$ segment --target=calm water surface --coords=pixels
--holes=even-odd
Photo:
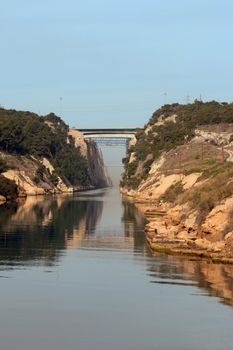
[[[7,350],[117,350],[121,349],[130,350],[197,350],[232,350],[233,338],[233,267],[160,255],[152,256],[147,247],[143,231],[144,217],[134,205],[126,201],[122,201],[117,191],[113,189],[85,193],[75,196],[65,196],[54,198],[28,198],[25,204],[17,208],[0,208],[0,350]]]

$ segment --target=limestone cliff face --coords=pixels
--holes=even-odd
[[[58,116],[53,113],[43,116],[27,111],[19,111],[0,108],[0,195],[10,200],[14,200],[19,196],[60,193],[78,191],[111,185],[104,167],[102,156],[95,143],[84,140],[83,134],[76,130],[69,130],[69,126]],[[0,196],[0,202],[5,201]]]
[[[98,147],[96,143],[92,141],[88,141],[87,144],[87,157],[89,168],[89,172],[91,180],[95,187],[110,187],[112,186],[112,182],[105,167],[101,150]]]
[[[66,185],[62,179],[58,175],[57,179],[57,183],[55,186],[51,181],[51,174],[55,171],[53,166],[48,159],[44,158],[40,158],[23,156],[18,156],[11,154],[0,152],[1,159],[5,160],[9,168],[10,169],[2,173],[3,176],[9,179],[14,181],[18,185],[19,191],[19,196],[42,195],[48,194],[67,193],[73,193],[73,188]],[[43,174],[39,180],[36,178],[38,170],[43,165]]]
[[[75,129],[70,129],[69,134],[74,138],[75,142],[75,146],[80,149],[82,155],[87,159],[88,163],[89,176],[94,187],[109,187],[113,185],[104,164],[102,153],[100,149],[94,141],[90,140],[85,140],[83,134],[79,131]]]
[[[214,102],[207,104],[198,102],[192,105],[185,106],[177,105],[167,106],[156,112],[141,134],[136,135],[137,139],[135,146],[129,148],[125,164],[125,172],[121,186],[122,193],[133,198],[137,203],[147,203],[146,211],[149,222],[147,226],[148,238],[152,247],[163,248],[166,241],[170,251],[178,251],[182,245],[185,253],[197,250],[201,254],[208,255],[215,254],[213,258],[233,258],[233,223],[232,219],[233,205],[233,105],[219,104]]]
[[[111,186],[111,182],[105,168],[103,158],[101,152],[95,143],[90,141],[85,141],[82,133],[76,130],[71,130],[67,133],[74,138],[76,148],[80,150],[81,155],[87,160],[88,168],[88,173],[87,173],[89,185],[87,186],[78,185],[74,186],[65,181],[58,175],[52,163],[48,158],[25,155],[18,155],[6,152],[0,152],[0,157],[2,161],[7,164],[8,169],[1,174],[3,176],[8,179],[12,180],[17,184],[20,197],[35,195],[39,195],[65,193],[71,193],[75,191]],[[0,199],[0,203],[4,203],[6,199],[1,196]],[[66,142],[70,142],[68,138]]]
[[[75,142],[75,147],[80,149],[82,155],[87,158],[87,142],[86,142],[82,133],[76,129],[69,129],[68,134],[73,137],[73,138]]]

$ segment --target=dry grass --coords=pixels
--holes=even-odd
[[[191,189],[185,192],[180,196],[178,198],[177,202],[180,204],[189,203],[190,207],[198,211],[197,223],[200,224],[202,223],[210,211],[217,205],[227,198],[233,195],[233,168],[226,170],[224,163],[222,167],[222,172],[220,172],[220,168],[218,168],[219,173],[216,175],[211,177],[208,182],[206,182],[202,185]]]
[[[195,172],[202,172],[211,168],[216,164],[222,162],[227,156],[226,152],[223,153],[219,148],[214,145],[210,144],[191,143],[189,144],[183,145],[169,151],[166,156],[166,160],[160,170],[161,172],[168,173],[180,173],[189,174]]]
[[[180,181],[169,187],[160,199],[166,202],[175,203],[179,195],[180,195],[184,192],[183,185],[181,181]]]
[[[208,132],[225,133],[233,133],[233,126],[232,124],[222,123],[221,124],[217,124],[205,125],[198,126],[198,129],[201,130]]]

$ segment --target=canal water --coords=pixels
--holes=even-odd
[[[28,198],[25,203],[18,207],[0,207],[0,349],[5,350],[162,350],[232,350],[233,336],[233,267],[224,265],[186,259],[158,254],[153,256],[147,246],[143,231],[145,220],[141,210],[122,198],[116,188],[53,198]]]

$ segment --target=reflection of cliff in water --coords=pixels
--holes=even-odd
[[[0,260],[29,260],[42,258],[49,261],[55,260],[58,255],[60,250],[66,248],[69,240],[73,238],[73,232],[79,230],[83,233],[89,233],[95,228],[96,224],[102,213],[102,201],[80,201],[76,198],[70,197],[42,198],[29,197],[22,205],[17,208],[4,206],[0,208]]]
[[[233,306],[233,266],[220,264],[215,264],[205,260],[193,260],[181,257],[163,255],[157,254],[154,262],[148,269],[149,275],[151,278],[151,283],[154,283],[162,285],[164,284],[182,286],[195,286],[203,290],[203,294],[208,296],[219,297],[223,303]]]
[[[233,306],[233,266],[211,263],[207,261],[195,260],[190,260],[186,258],[157,254],[151,259],[151,254],[146,244],[144,235],[142,231],[145,223],[145,219],[139,208],[135,208],[134,204],[127,201],[115,202],[114,196],[108,198],[108,192],[84,194],[75,197],[71,196],[52,197],[30,197],[19,207],[0,206],[0,270],[12,269],[27,265],[44,264],[48,266],[56,263],[66,248],[123,249],[128,249],[132,251],[136,258],[144,259],[148,267],[148,273],[151,283],[163,285],[164,284],[183,286],[196,286],[198,294],[202,290],[203,294],[218,297],[225,303]]]
[[[123,200],[123,206],[124,210],[123,212],[122,221],[124,222],[125,230],[125,235],[128,237],[133,237],[134,243],[134,249],[136,253],[138,250],[143,251],[145,255],[148,255],[149,251],[149,249],[147,245],[146,246],[145,238],[144,234],[137,234],[137,233],[142,231],[145,225],[146,221],[145,217],[139,209],[135,207],[135,205],[131,202],[127,200]]]

